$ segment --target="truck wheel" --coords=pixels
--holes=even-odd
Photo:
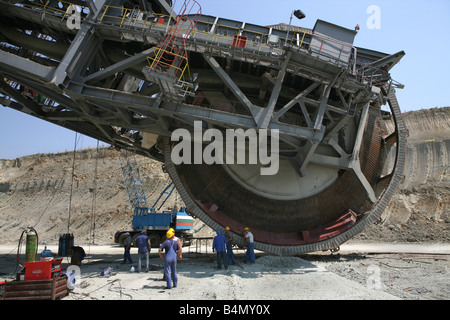
[[[157,234],[153,234],[149,235],[149,238],[151,245],[152,248],[156,248],[160,246],[161,240],[159,235]]]

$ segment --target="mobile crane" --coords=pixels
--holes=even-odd
[[[173,192],[175,188],[172,182],[167,185],[158,198],[152,206],[147,206],[147,199],[143,185],[140,176],[139,168],[136,163],[135,157],[128,156],[128,153],[119,153],[122,170],[130,202],[134,212],[131,231],[120,231],[116,232],[114,236],[114,242],[122,245],[127,233],[128,232],[133,239],[144,230],[146,230],[152,247],[158,247],[165,239],[166,232],[169,228],[173,228],[177,237],[181,239],[183,246],[189,245],[193,234],[190,232],[193,228],[194,219],[187,213],[183,206],[179,209],[175,206],[173,210],[169,211],[165,210],[161,212],[162,207]],[[161,199],[162,203],[158,205]]]

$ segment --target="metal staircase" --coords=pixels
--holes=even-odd
[[[185,0],[180,12],[175,19],[175,22],[154,50],[154,57],[149,57],[148,60],[150,66],[148,70],[144,70],[147,80],[159,85],[166,98],[170,101],[178,102],[183,100],[187,95],[195,95],[195,86],[190,75],[186,45],[186,41],[195,27],[201,15],[201,8],[197,1],[193,0]]]

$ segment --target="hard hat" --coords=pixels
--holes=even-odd
[[[170,238],[174,236],[174,232],[172,230],[168,230],[166,234],[166,237],[169,238]]]
[[[173,228],[169,228],[168,231],[173,231],[171,232],[175,233],[175,230]]]
[[[249,229],[247,226],[245,229],[244,227],[244,231],[250,230]]]
[[[230,229],[231,228],[227,226],[225,229],[225,230],[229,231]]]
[[[221,230],[217,230],[216,233],[219,234],[221,233]]]

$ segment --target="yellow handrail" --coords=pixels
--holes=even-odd
[[[148,64],[150,69],[157,71],[159,71],[155,68],[159,65],[168,69],[173,68],[180,72],[180,75],[176,77],[179,80],[185,81],[184,80],[185,73],[187,68],[188,72],[188,76],[190,77],[190,73],[188,61],[187,57],[165,50],[161,48],[153,48],[155,53],[154,57],[147,57]],[[185,65],[182,69],[180,67],[166,62],[161,60],[163,54],[167,53],[175,58],[174,59],[178,58],[185,61]],[[174,72],[175,76],[179,72]],[[181,61],[178,65],[182,65]]]

